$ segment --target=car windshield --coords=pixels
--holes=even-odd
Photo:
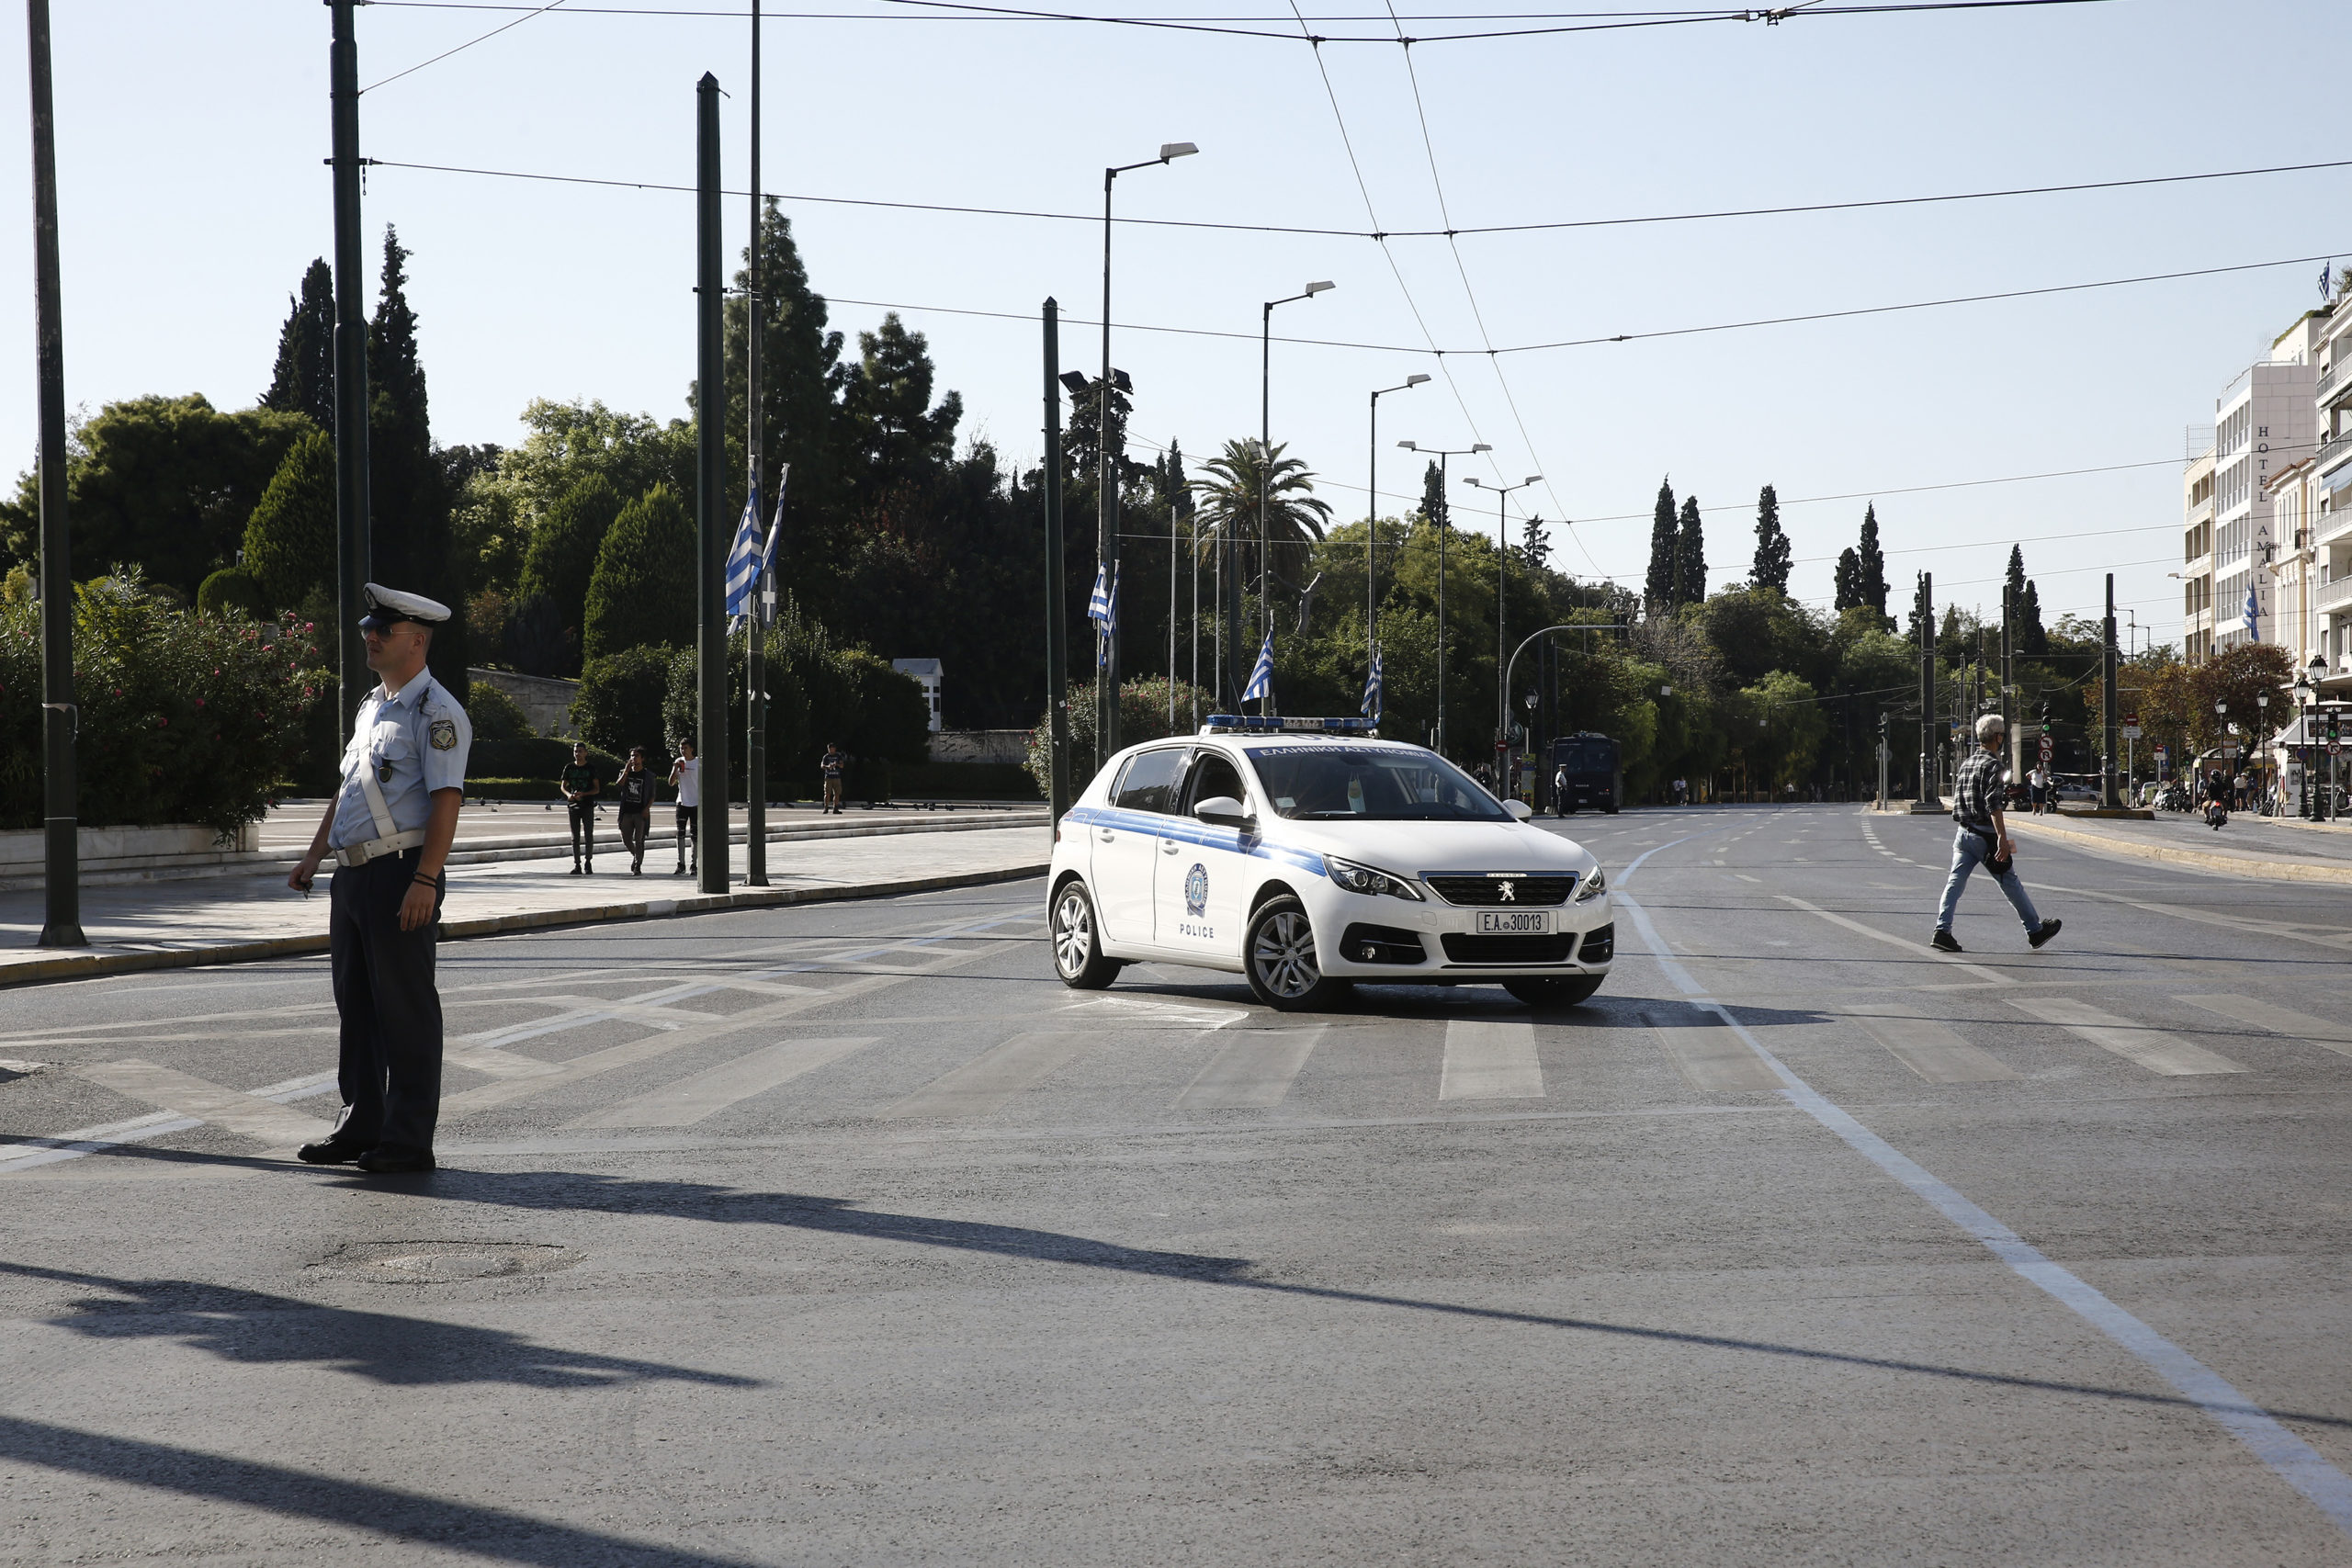
[[[1612,770],[1614,760],[1610,746],[1601,742],[1560,743],[1556,749],[1557,765],[1570,772],[1609,773]]]
[[[1285,744],[1247,748],[1247,752],[1271,805],[1281,817],[1297,819],[1421,820],[1511,820],[1499,803],[1466,775],[1433,753],[1418,748],[1375,747],[1355,744]]]

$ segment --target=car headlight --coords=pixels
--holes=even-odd
[[[1601,896],[1607,892],[1608,885],[1604,870],[1597,866],[1594,872],[1579,885],[1574,895],[1574,903],[1583,903]]]
[[[1385,895],[1414,901],[1424,901],[1423,895],[1407,880],[1375,868],[1326,855],[1325,862],[1329,878],[1343,890],[1364,895]]]

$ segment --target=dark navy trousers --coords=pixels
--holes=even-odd
[[[331,884],[330,951],[334,991],[341,1019],[339,1086],[344,1108],[333,1134],[339,1142],[430,1150],[437,1121],[445,1024],[435,976],[438,916],[447,880],[444,873],[435,890],[435,919],[411,932],[399,929],[398,911],[417,873],[422,850],[414,849],[334,872]]]

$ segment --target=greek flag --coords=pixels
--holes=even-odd
[[[1098,634],[1098,667],[1107,663],[1108,639],[1115,632],[1117,625],[1118,574],[1117,568],[1099,565],[1097,578],[1089,602],[1088,619],[1095,625]]]
[[[1258,700],[1261,702],[1271,698],[1273,670],[1273,660],[1271,627],[1268,629],[1255,667],[1242,695],[1242,701]]]
[[[2250,640],[2259,641],[2258,622],[2259,606],[2255,586],[2250,581],[2244,610],[2244,623]]]
[[[779,464],[779,485],[774,514],[766,540],[761,555],[760,576],[764,579],[772,576],[775,561],[775,554],[781,535],[781,512],[790,464]]]
[[[725,612],[731,616],[745,612],[760,570],[762,548],[758,491],[754,481],[725,567]]]
[[[1372,652],[1360,711],[1363,716],[1376,723],[1381,716],[1383,690],[1382,659],[1376,645]]]

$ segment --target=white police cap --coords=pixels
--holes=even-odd
[[[403,619],[434,627],[447,622],[452,613],[447,606],[420,594],[385,588],[371,582],[363,586],[362,598],[365,613],[358,624],[365,630],[386,629]]]

